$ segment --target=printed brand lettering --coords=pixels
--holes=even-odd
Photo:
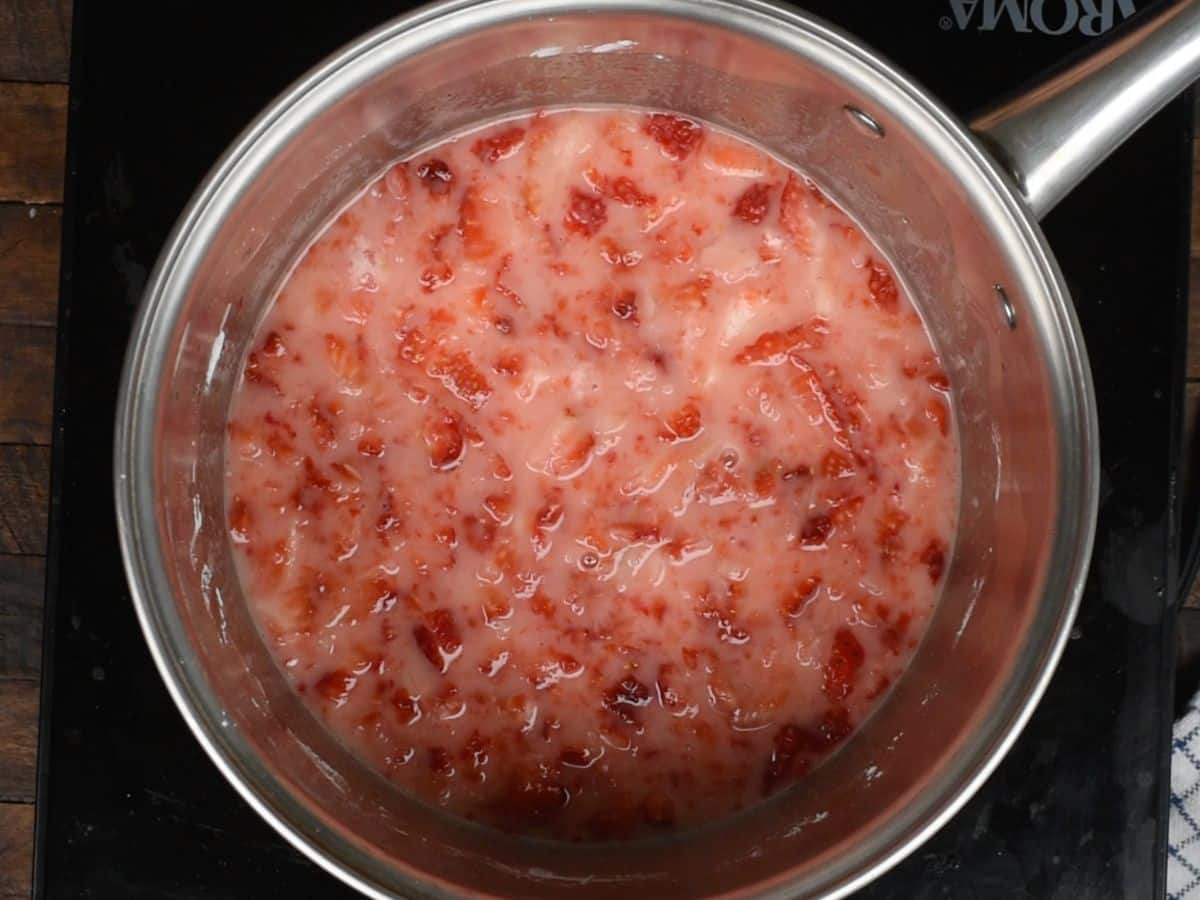
[[[956,29],[962,31],[970,29],[987,32],[1007,28],[1019,33],[1039,32],[1048,35],[1062,35],[1074,31],[1091,37],[1103,34],[1135,13],[1134,0],[949,0],[952,16],[943,16],[940,23],[943,30]]]

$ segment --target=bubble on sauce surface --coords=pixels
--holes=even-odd
[[[615,110],[543,114],[496,124],[394,165],[337,218],[303,256],[256,333],[228,418],[227,528],[248,603],[287,680],[330,730],[383,774],[428,803],[501,828],[567,839],[620,839],[698,824],[749,806],[794,784],[849,738],[905,669],[947,576],[959,493],[958,454],[946,375],[902,286],[872,242],[806,177],[731,135],[676,115]]]

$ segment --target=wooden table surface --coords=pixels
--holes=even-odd
[[[0,0],[0,900],[30,897],[42,606],[45,562],[63,180],[67,114],[71,1],[67,0]],[[1189,423],[1195,421],[1200,402],[1200,351],[1200,293],[1200,191],[1193,191],[1192,286],[1187,395]],[[1200,624],[1200,591],[1189,600]]]
[[[30,897],[41,626],[48,503],[59,258],[69,66],[71,0],[0,0],[0,900]]]

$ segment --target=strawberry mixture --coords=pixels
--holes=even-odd
[[[809,179],[732,135],[671,115],[615,110],[546,113],[468,134],[392,166],[306,252],[260,326],[230,411],[227,454],[228,526],[246,596],[283,671],[317,717],[387,777],[434,806],[503,828],[569,839],[622,838],[700,823],[747,806],[795,782],[851,735],[903,670],[924,630],[946,575],[958,506],[959,460],[946,380],[919,317],[878,249]]]

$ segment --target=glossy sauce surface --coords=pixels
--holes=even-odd
[[[850,735],[903,670],[932,612],[949,561],[958,503],[959,463],[946,380],[921,322],[877,248],[809,180],[734,136],[673,116],[617,110],[544,114],[467,135],[391,168],[333,223],[300,262],[262,323],[229,415],[228,524],[247,600],[288,678],[327,726],[391,779],[434,805],[496,826],[566,838],[620,838],[709,820],[749,805],[796,780]]]

